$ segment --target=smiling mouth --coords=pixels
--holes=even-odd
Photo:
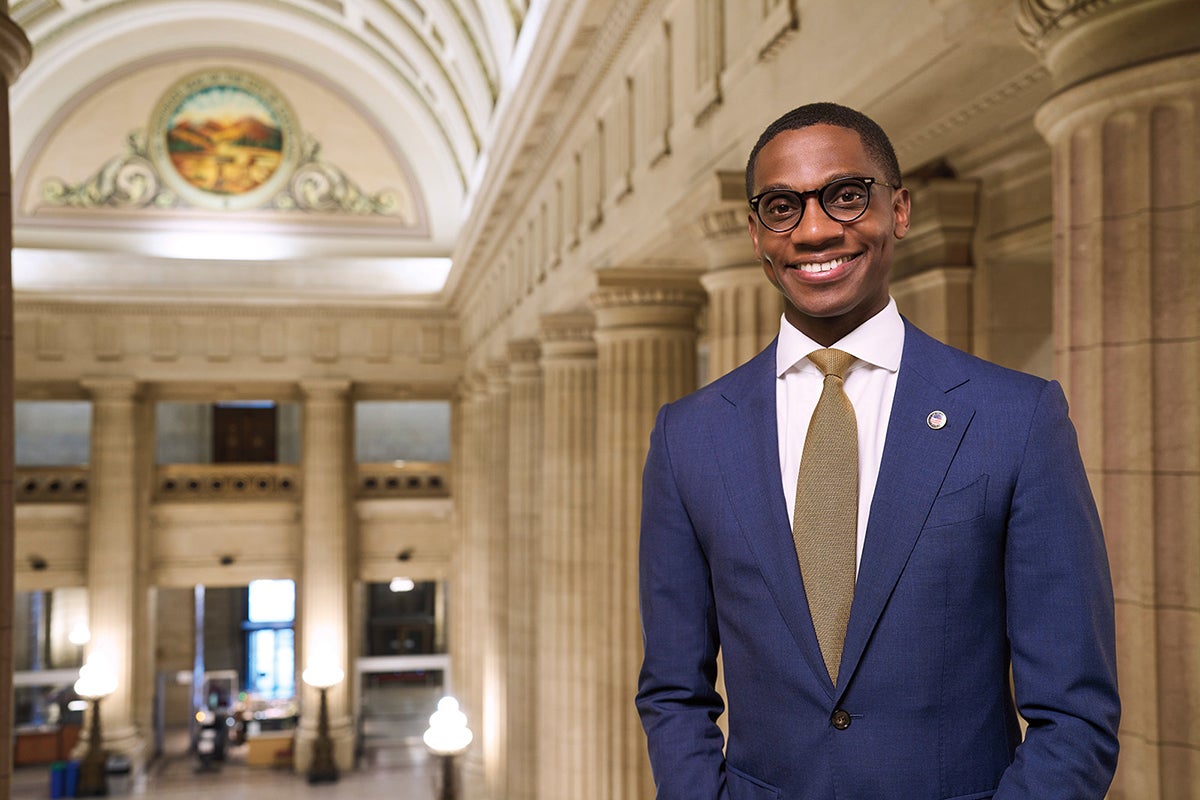
[[[852,260],[854,257],[840,257],[828,261],[816,263],[806,263],[795,265],[795,268],[806,274],[819,274],[828,272]]]

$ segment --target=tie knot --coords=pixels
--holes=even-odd
[[[856,359],[850,354],[840,350],[830,348],[818,350],[809,354],[808,358],[823,372],[826,377],[833,375],[843,380],[849,367]]]

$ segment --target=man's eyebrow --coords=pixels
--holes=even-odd
[[[850,178],[858,178],[863,176],[860,172],[846,171],[829,176],[823,180],[824,182],[810,190],[801,190],[790,184],[779,182],[765,185],[756,192],[756,195],[772,191],[778,191],[782,190],[795,192],[820,190],[831,183]]]

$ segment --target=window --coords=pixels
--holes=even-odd
[[[290,580],[260,580],[249,583],[247,619],[244,625],[247,638],[247,690],[264,699],[285,699],[295,696],[295,652],[294,648],[295,584]]]

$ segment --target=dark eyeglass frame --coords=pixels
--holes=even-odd
[[[778,233],[788,233],[795,229],[802,219],[807,205],[807,197],[815,196],[823,212],[832,220],[843,224],[855,222],[865,214],[870,205],[871,187],[877,185],[893,189],[898,187],[889,183],[866,176],[846,176],[834,180],[818,189],[801,192],[785,189],[770,189],[750,198],[749,203],[760,223],[769,230]],[[826,205],[825,193],[832,188],[848,182],[859,182],[866,188],[866,202],[861,210],[852,217],[843,219],[832,215]],[[763,219],[760,209],[760,202],[763,197],[775,194],[786,194],[796,198],[799,212],[792,224],[783,228],[772,227]]]

